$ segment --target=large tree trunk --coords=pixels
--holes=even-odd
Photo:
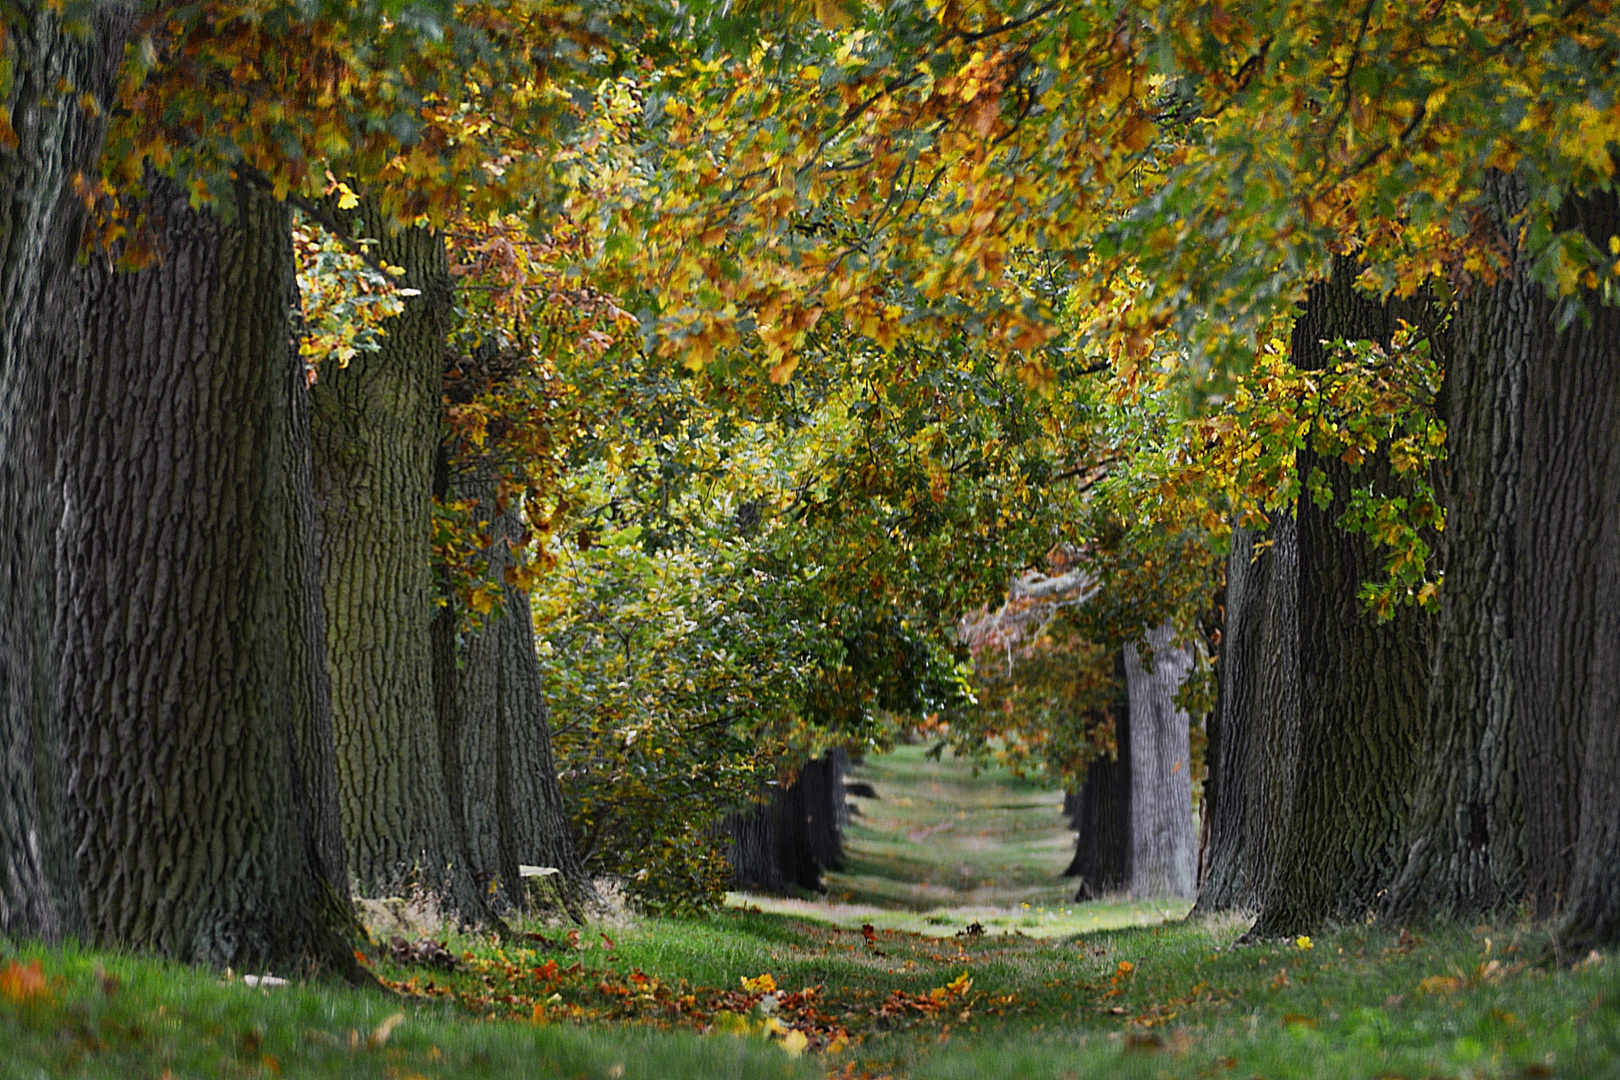
[[[1300,550],[1295,516],[1275,511],[1264,535],[1240,529],[1234,536],[1227,587],[1227,626],[1221,658],[1221,735],[1217,768],[1220,777],[1211,835],[1211,870],[1195,910],[1201,913],[1233,909],[1250,910],[1262,907],[1291,843],[1302,748],[1302,696],[1300,654]]]
[[[1448,371],[1449,412],[1455,433],[1448,510],[1445,646],[1436,676],[1438,701],[1428,738],[1432,771],[1422,790],[1407,864],[1393,891],[1392,910],[1402,916],[1473,914],[1532,900],[1542,916],[1565,910],[1562,937],[1573,944],[1614,938],[1620,893],[1613,833],[1620,802],[1612,768],[1616,650],[1613,628],[1620,547],[1616,502],[1620,481],[1616,407],[1620,399],[1620,314],[1594,294],[1583,296],[1590,319],[1558,330],[1562,305],[1532,278],[1528,254],[1521,250],[1503,281],[1463,296]],[[1612,194],[1565,200],[1560,228],[1580,228],[1600,247],[1620,228],[1620,203]],[[1511,243],[1525,194],[1515,177],[1492,176],[1487,203]]]
[[[1592,715],[1619,654],[1600,636],[1617,598],[1608,590],[1620,552],[1620,527],[1612,513],[1616,483],[1616,380],[1620,375],[1620,319],[1591,296],[1593,324],[1576,323],[1562,334],[1553,330],[1557,306],[1543,297],[1532,311],[1538,340],[1527,371],[1516,549],[1519,553],[1512,604],[1515,686],[1518,709],[1518,763],[1523,786],[1526,896],[1543,917],[1559,911],[1572,879],[1581,820],[1584,761],[1589,726],[1616,723],[1614,714]],[[1611,205],[1606,220],[1591,230],[1605,242],[1620,226]],[[1598,792],[1614,783],[1606,777],[1593,788]]]
[[[464,636],[455,705],[463,781],[462,794],[474,874],[486,891],[500,893],[507,904],[522,907],[525,898],[518,867],[524,864],[555,868],[566,905],[573,911],[596,896],[578,856],[553,757],[543,676],[538,662],[529,596],[506,582],[501,609],[481,627]],[[489,574],[502,581],[513,560],[510,544],[520,542],[524,531],[513,507],[498,507],[495,483],[477,480],[461,486],[460,496],[476,498],[478,518],[487,522]],[[442,653],[445,643],[436,639],[436,646]]]
[[[158,261],[138,273],[119,273],[97,258],[80,271],[73,349],[61,362],[69,385],[62,444],[63,501],[57,583],[59,696],[68,753],[70,822],[90,935],[97,943],[158,951],[185,961],[291,970],[355,969],[343,932],[346,921],[313,840],[309,761],[318,754],[307,623],[307,559],[292,535],[289,387],[292,262],[288,213],[267,195],[238,183],[230,221],[191,209],[184,189],[154,176],[147,210],[157,236]]]
[[[1193,897],[1195,890],[1196,839],[1192,814],[1189,715],[1175,706],[1174,697],[1192,670],[1192,653],[1174,645],[1175,630],[1168,622],[1148,632],[1146,641],[1153,654],[1149,672],[1134,645],[1124,649],[1130,713],[1131,893],[1138,897]]]
[[[1565,946],[1578,948],[1620,941],[1620,720],[1620,311],[1590,292],[1584,296],[1591,322],[1577,321],[1561,334],[1554,329],[1555,305],[1545,299],[1537,306],[1544,347],[1535,350],[1526,379],[1523,468],[1518,539],[1523,558],[1514,596],[1516,674],[1521,700],[1519,760],[1524,787],[1528,895],[1542,912],[1563,911],[1558,937]],[[1581,229],[1599,248],[1620,232],[1620,193],[1566,200],[1560,227]]]
[[[364,892],[387,895],[419,886],[440,893],[447,906],[469,919],[488,915],[483,895],[472,880],[459,805],[454,813],[446,782],[456,783],[455,761],[447,764],[436,705],[430,625],[435,613],[431,545],[431,497],[442,415],[441,392],[445,341],[453,311],[443,237],[423,228],[390,229],[377,213],[356,214],[355,230],[381,239],[373,250],[387,263],[405,267],[405,283],[421,292],[387,325],[380,352],[359,355],[345,368],[327,367],[313,389],[313,457],[339,788],[349,868]]]
[[[61,739],[53,657],[54,526],[60,510],[54,480],[54,402],[59,372],[52,368],[48,341],[64,317],[62,285],[81,238],[83,206],[71,187],[76,172],[93,169],[105,124],[58,87],[63,83],[93,97],[105,117],[130,17],[113,4],[97,6],[88,32],[68,33],[54,7],[24,3],[8,26],[12,79],[5,105],[18,142],[0,151],[0,934],[54,939],[83,931],[76,879],[65,831]]]
[[[1289,933],[1314,927],[1330,918],[1362,918],[1394,875],[1405,827],[1406,799],[1416,762],[1416,733],[1422,721],[1429,680],[1425,617],[1416,607],[1401,607],[1388,622],[1376,622],[1356,595],[1361,584],[1382,572],[1381,561],[1366,538],[1342,531],[1335,522],[1349,498],[1352,483],[1390,490],[1395,483],[1381,454],[1369,459],[1359,474],[1352,475],[1344,463],[1305,450],[1298,456],[1302,475],[1314,468],[1323,471],[1335,496],[1325,511],[1305,496],[1297,504],[1299,727],[1293,737],[1299,753],[1291,805],[1282,826],[1284,841],[1267,855],[1270,865],[1257,934]],[[1331,279],[1313,286],[1291,340],[1293,363],[1304,370],[1328,365],[1321,342],[1335,338],[1389,342],[1394,312],[1354,292],[1354,263],[1338,257]]]
[[[1391,889],[1389,912],[1398,919],[1427,914],[1465,917],[1511,907],[1523,893],[1522,798],[1518,777],[1512,610],[1515,536],[1519,510],[1525,377],[1533,344],[1529,315],[1540,291],[1522,250],[1506,276],[1492,287],[1478,285],[1461,297],[1447,342],[1444,402],[1448,451],[1442,493],[1448,522],[1436,551],[1445,576],[1436,626],[1432,683],[1406,861]],[[1524,195],[1513,179],[1497,174],[1487,182],[1488,207],[1503,233],[1524,205]]]

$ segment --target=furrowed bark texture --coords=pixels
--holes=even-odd
[[[12,82],[5,103],[18,141],[0,153],[0,935],[56,940],[83,930],[75,873],[65,828],[60,720],[56,702],[53,652],[54,526],[60,509],[54,479],[54,406],[59,373],[51,367],[50,342],[64,315],[62,284],[79,244],[83,208],[71,189],[75,173],[94,167],[105,125],[78,104],[78,92],[92,95],[105,115],[130,16],[120,7],[105,3],[92,12],[88,34],[66,32],[55,10],[44,4],[22,4],[8,24]],[[62,82],[77,92],[60,93]]]
[[[1205,823],[1208,839],[1205,870],[1196,905],[1197,914],[1253,907],[1254,896],[1246,862],[1246,844],[1253,826],[1247,815],[1249,774],[1256,751],[1251,745],[1251,720],[1258,656],[1259,597],[1264,597],[1266,572],[1271,564],[1265,549],[1255,552],[1256,532],[1240,526],[1234,527],[1226,572],[1225,617],[1217,663],[1219,702],[1209,744],[1209,780],[1206,784]]]
[[[1615,599],[1606,589],[1620,552],[1612,509],[1614,484],[1615,380],[1620,371],[1620,333],[1614,311],[1591,298],[1592,326],[1578,321],[1562,333],[1556,332],[1557,305],[1541,295],[1529,315],[1536,339],[1526,374],[1523,442],[1516,549],[1519,553],[1513,599],[1515,681],[1519,714],[1519,768],[1524,780],[1525,890],[1541,916],[1560,910],[1572,877],[1580,825],[1583,760],[1591,722],[1616,723],[1613,713],[1599,718],[1590,713],[1595,700],[1605,698],[1606,669],[1617,657],[1599,637]],[[1588,231],[1603,244],[1620,226],[1610,197],[1601,208],[1584,199],[1594,219]]]
[[[1245,842],[1245,873],[1254,905],[1264,906],[1290,840],[1298,773],[1302,753],[1301,738],[1302,691],[1300,677],[1299,588],[1299,550],[1297,525],[1293,515],[1276,512],[1268,528],[1264,590],[1254,594],[1258,662],[1252,670],[1254,692],[1249,714],[1250,729],[1245,817],[1251,828]]]
[[[1580,817],[1564,915],[1557,934],[1561,946],[1577,956],[1585,949],[1620,942],[1620,445],[1620,393],[1615,384],[1620,375],[1620,308],[1594,309],[1594,326],[1571,331],[1562,374],[1567,381],[1588,387],[1593,398],[1581,404],[1592,473],[1599,478],[1593,506],[1600,529],[1591,563],[1592,655],[1587,674],[1584,744],[1577,748],[1581,762]]]
[[[1615,613],[1620,604],[1620,446],[1620,311],[1587,293],[1588,318],[1557,332],[1558,305],[1542,297],[1533,315],[1540,346],[1533,351],[1526,379],[1523,464],[1517,544],[1521,555],[1513,599],[1515,667],[1520,707],[1519,762],[1524,785],[1527,896],[1545,916],[1568,909],[1560,935],[1565,944],[1596,944],[1614,940],[1620,925],[1620,878],[1612,872],[1620,858],[1615,822],[1620,819],[1620,774],[1614,770],[1620,655]],[[1620,232],[1620,195],[1610,193],[1565,201],[1559,227],[1579,228],[1599,247]]]
[[[1467,291],[1459,302],[1446,345],[1445,411],[1448,457],[1442,476],[1447,525],[1435,550],[1445,577],[1435,635],[1431,690],[1406,862],[1390,891],[1390,915],[1402,919],[1425,915],[1468,917],[1514,905],[1524,890],[1523,810],[1517,753],[1512,611],[1516,521],[1519,513],[1525,379],[1533,344],[1530,319],[1539,291],[1522,250],[1501,282]],[[1523,209],[1524,196],[1511,177],[1495,174],[1487,182],[1488,208],[1501,230]]]
[[[117,273],[99,258],[77,272],[76,340],[61,362],[70,384],[62,440],[63,502],[57,580],[59,695],[69,766],[69,814],[90,937],[99,944],[153,950],[185,961],[297,971],[354,968],[330,887],[314,857],[296,724],[308,695],[293,683],[300,617],[289,610],[303,593],[289,584],[294,545],[287,496],[289,325],[292,256],[288,213],[266,195],[239,184],[230,221],[193,210],[180,187],[153,177],[147,210],[156,224],[158,262],[139,273]]]
[[[525,864],[559,869],[565,901],[571,909],[596,897],[576,850],[553,759],[543,676],[538,662],[529,596],[507,582],[501,611],[464,640],[458,687],[460,754],[463,772],[463,801],[475,878],[488,891],[493,884],[509,905],[523,906],[524,896],[518,866]],[[521,541],[524,530],[513,509],[498,507],[494,483],[475,483],[461,495],[476,497],[479,518],[488,521],[490,575],[501,579],[512,564],[511,544]]]
[[[436,706],[430,625],[434,616],[431,540],[431,499],[440,431],[443,358],[452,309],[445,247],[441,236],[419,227],[390,231],[375,212],[355,216],[355,231],[381,239],[373,250],[387,263],[404,267],[406,284],[421,291],[387,327],[380,352],[360,354],[345,368],[328,367],[313,388],[313,462],[339,788],[349,869],[364,893],[391,896],[416,885],[440,892],[448,907],[470,919],[485,914],[484,898],[473,882],[457,813],[452,811]]]
[[[297,786],[305,793],[305,829],[311,855],[344,911],[348,911],[349,881],[338,789],[330,680],[327,666],[325,613],[322,594],[311,454],[310,388],[301,360],[286,364],[283,387],[288,419],[281,429],[287,544],[285,588],[288,594],[288,679],[292,712]]]
[[[1335,524],[1356,484],[1389,491],[1397,484],[1382,454],[1372,455],[1354,475],[1346,464],[1306,449],[1298,457],[1302,475],[1319,468],[1332,488],[1333,500],[1324,510],[1307,493],[1298,500],[1298,651],[1300,702],[1296,791],[1255,932],[1266,935],[1310,929],[1329,919],[1364,917],[1395,873],[1406,823],[1406,800],[1413,774],[1429,683],[1426,617],[1414,607],[1402,607],[1385,623],[1368,614],[1357,595],[1360,585],[1383,573],[1382,560],[1365,537],[1347,532]],[[1394,324],[1389,308],[1360,296],[1353,288],[1354,265],[1338,258],[1331,280],[1314,285],[1293,334],[1292,359],[1300,369],[1324,368],[1328,361],[1320,342],[1336,338],[1388,341]]]
[[[1189,651],[1174,645],[1175,629],[1167,623],[1147,632],[1147,643],[1152,652],[1152,670],[1148,671],[1134,645],[1125,649],[1126,675],[1130,702],[1131,778],[1131,893],[1138,897],[1193,897],[1195,890],[1196,839],[1193,822],[1190,771],[1189,718],[1174,702],[1174,696],[1191,671],[1194,659]]]

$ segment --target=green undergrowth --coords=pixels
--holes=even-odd
[[[173,1078],[373,1077],[394,1080],[433,1078],[559,1078],[563,1080],[774,1078],[816,1075],[775,1048],[754,1039],[714,1038],[633,1028],[590,1029],[568,1025],[480,1021],[452,1002],[404,999],[380,992],[323,986],[249,987],[239,980],[159,961],[81,951],[72,947],[0,953],[0,1077],[33,1080],[80,1077],[138,1080]]]

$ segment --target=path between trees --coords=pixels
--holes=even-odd
[[[1073,835],[1061,813],[1062,793],[1044,789],[1001,768],[975,770],[971,763],[946,755],[935,761],[920,744],[866,759],[855,767],[851,781],[870,783],[877,798],[850,797],[853,812],[845,829],[847,861],[844,871],[827,873],[824,897],[789,899],[744,893],[731,894],[730,904],[851,927],[866,924],[948,938],[976,921],[990,934],[1011,933],[1048,937],[1158,923],[1182,917],[1190,906],[1183,901],[1111,899],[1082,905],[1071,902],[1074,884],[1060,875],[1073,854]]]

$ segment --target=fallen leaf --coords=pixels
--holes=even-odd
[[[405,1019],[405,1012],[396,1012],[380,1022],[376,1028],[367,1039],[367,1046],[371,1049],[378,1049],[385,1045],[392,1033]]]
[[[790,1057],[797,1057],[801,1055],[808,1045],[808,1038],[802,1031],[792,1030],[785,1035],[782,1041],[782,1047]]]
[[[1434,994],[1457,992],[1462,989],[1463,983],[1461,977],[1436,975],[1427,977],[1420,981],[1417,988],[1419,992]]]
[[[0,974],[0,996],[12,1002],[22,1003],[44,995],[47,989],[47,983],[40,960],[36,959],[25,967],[12,960]]]

